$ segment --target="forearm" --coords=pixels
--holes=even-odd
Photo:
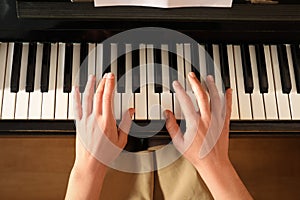
[[[67,191],[65,199],[68,200],[83,200],[87,199],[92,200],[96,199],[98,200],[100,195],[101,190],[106,172],[106,168],[104,165],[95,170],[86,170],[84,171],[75,167],[72,169],[69,180]]]
[[[214,199],[219,200],[238,200],[242,199],[244,200],[253,199],[249,193],[229,160],[222,163],[210,163],[203,165],[196,164],[196,168],[198,172],[206,184],[214,198]]]

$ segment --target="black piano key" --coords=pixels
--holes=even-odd
[[[157,46],[155,47],[154,48],[154,72],[155,78],[154,76],[155,85],[154,83],[155,89],[155,93],[162,93],[162,70],[161,63],[162,65],[161,49]]]
[[[45,43],[43,46],[43,54],[42,63],[41,80],[41,92],[48,92],[49,86],[49,80],[50,62],[51,44],[49,43]]]
[[[172,92],[173,94],[174,90],[172,85],[173,81],[178,80],[177,67],[177,57],[176,48],[174,44],[170,44],[169,47],[168,57],[169,61],[169,79],[170,83],[169,87],[171,92]]]
[[[132,50],[133,48],[132,55],[132,72],[133,70],[132,79],[132,91],[135,93],[140,93],[140,60],[140,55],[138,45],[132,45]]]
[[[214,60],[213,53],[213,48],[212,44],[205,44],[205,49],[206,53],[205,51],[206,65],[207,75],[212,75],[214,77],[215,75],[214,70],[215,72],[214,67],[214,62],[213,58]]]
[[[111,45],[106,43],[104,43],[103,46],[103,67],[102,72],[103,72],[102,76],[106,73],[112,72],[111,71]]]
[[[231,87],[230,85],[230,81],[229,66],[228,60],[227,45],[225,44],[221,44],[219,45],[220,57],[220,62],[221,74],[223,82],[225,89],[227,89]]]
[[[67,43],[65,49],[65,55],[64,72],[64,79],[63,92],[66,93],[70,93],[72,89],[72,72],[73,54],[73,44],[71,43]]]
[[[14,46],[13,60],[12,67],[11,80],[11,84],[10,86],[11,92],[15,92],[15,93],[19,91],[20,72],[21,63],[22,51],[22,47],[23,47],[22,43],[15,43]]]
[[[268,93],[268,82],[266,64],[265,60],[264,49],[263,45],[259,44],[255,45],[256,56],[257,66],[259,82],[260,90],[261,93]],[[254,78],[256,78],[255,76]]]
[[[125,93],[125,89],[126,75],[125,77],[126,69],[126,46],[125,44],[121,44],[117,46],[118,51],[117,66],[117,92],[120,93]],[[132,73],[130,72],[129,72],[127,73]]]
[[[80,92],[82,93],[84,92],[88,77],[88,57],[87,59],[88,53],[88,44],[86,43],[81,43],[80,48],[80,68],[79,87]]]
[[[191,69],[194,73],[199,81],[200,79],[201,81],[200,70],[199,53],[199,51],[198,44],[192,44],[191,47],[191,59],[192,69]]]
[[[241,51],[243,74],[244,80],[245,92],[248,93],[252,93],[253,91],[253,79],[251,66],[250,55],[249,49],[248,45],[244,44],[242,45],[241,46]]]
[[[34,90],[34,83],[35,71],[36,59],[37,47],[37,43],[30,43],[29,45],[28,62],[27,70],[26,83],[26,92],[33,92]]]
[[[298,93],[300,93],[300,49],[299,45],[291,45],[291,51],[293,63],[295,76],[294,75],[296,84],[297,92]]]
[[[283,93],[290,93],[291,89],[291,82],[289,68],[288,61],[287,57],[286,46],[281,44],[282,45],[277,45],[278,60],[279,62],[280,74],[282,86],[282,89]]]

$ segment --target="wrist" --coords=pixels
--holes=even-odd
[[[79,165],[79,164],[75,162],[70,175],[67,193],[65,199],[71,199],[69,200],[78,199],[99,199],[100,194],[101,190],[104,180],[107,168],[106,166],[102,164],[97,167],[94,166],[92,167],[87,164],[85,165]]]
[[[228,199],[232,200],[239,199],[252,199],[251,195],[250,195],[234,168],[229,159],[228,160],[224,160],[216,162],[206,163],[201,163],[201,166],[197,164],[196,168],[201,177],[204,181],[211,192],[215,200],[216,199]]]
[[[229,159],[215,160],[201,160],[197,161],[195,165],[194,165],[201,177],[205,178],[206,177],[215,175],[216,176],[220,176],[220,173],[231,173],[233,168],[231,161]]]
[[[80,163],[76,161],[75,160],[72,170],[72,174],[77,177],[95,177],[99,178],[100,177],[104,177],[106,173],[107,169],[107,166],[99,162],[95,163],[91,162],[84,163]]]

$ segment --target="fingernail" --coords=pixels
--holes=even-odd
[[[107,74],[107,78],[113,78],[114,76],[114,74],[110,72],[110,73]]]
[[[169,116],[167,111],[166,110],[163,112],[165,119],[168,119]]]
[[[207,77],[207,81],[214,82],[214,77],[212,75],[208,75]]]
[[[179,82],[176,80],[174,81],[173,82],[173,86],[179,86]]]
[[[106,72],[103,76],[103,78],[106,78],[107,77],[107,73]]]
[[[89,75],[89,78],[88,78],[90,82],[92,80],[94,76],[93,75]]]
[[[192,78],[195,78],[196,77],[194,72],[189,72],[189,76]]]
[[[129,111],[130,117],[132,117],[135,111],[135,109],[134,108],[130,108]]]

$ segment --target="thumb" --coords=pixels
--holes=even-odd
[[[132,122],[132,117],[135,111],[133,108],[130,108],[123,114],[122,119],[119,125],[119,142],[125,146],[127,142],[128,134],[130,130]]]
[[[183,135],[176,121],[176,119],[174,115],[171,111],[167,110],[165,110],[164,113],[166,121],[166,126],[167,130],[171,137],[173,142],[177,149],[181,147],[183,144]]]

